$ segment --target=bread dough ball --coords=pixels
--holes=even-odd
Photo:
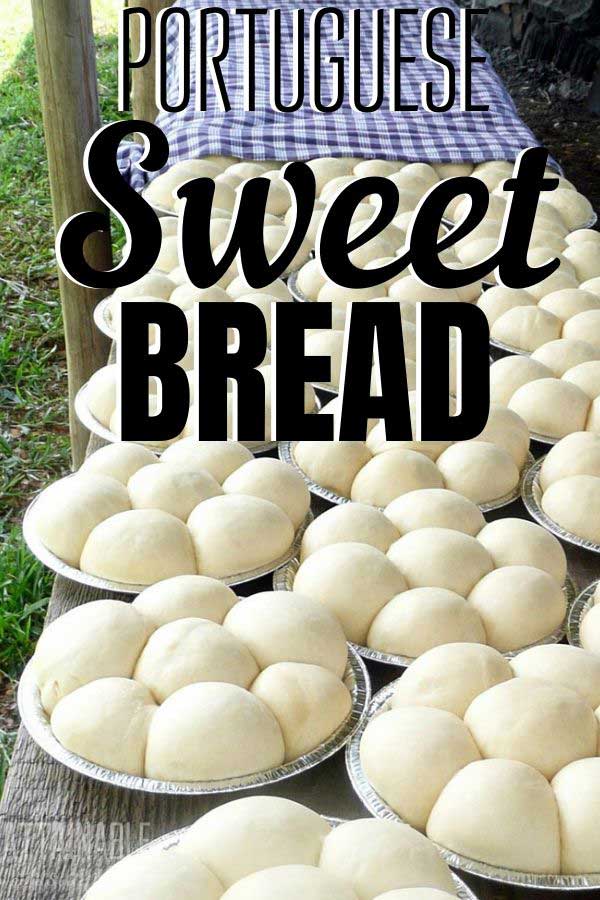
[[[254,682],[251,689],[253,694],[261,699],[271,711],[279,723],[284,738],[286,762],[292,761],[313,750],[329,738],[341,725],[350,713],[352,702],[350,692],[341,680],[328,669],[315,665],[292,662],[278,662],[263,670]]]
[[[469,163],[437,163],[432,165],[441,180],[453,177],[469,176],[473,171],[473,164]],[[393,900],[393,898],[389,898],[389,900]]]
[[[574,760],[596,755],[598,726],[592,709],[582,697],[562,685],[533,678],[519,677],[493,687],[473,700],[465,714],[464,720],[484,757],[516,760],[530,765],[550,780],[563,767]]]
[[[535,305],[535,300],[528,291],[508,288],[501,285],[497,285],[483,292],[477,304],[483,311],[491,328],[498,319],[505,313],[517,307],[527,306],[531,306]]]
[[[371,459],[371,453],[364,442],[356,441],[298,441],[293,450],[294,459],[302,471],[314,482],[339,494],[346,497],[350,496],[352,485],[357,474]]]
[[[98,369],[89,380],[86,391],[87,408],[91,414],[104,428],[109,426],[110,419],[116,407],[117,399],[117,366],[112,364]]]
[[[435,464],[425,455],[410,450],[398,449],[391,449],[373,457],[357,474],[352,484],[351,493],[352,500],[383,507],[399,495],[423,488],[440,488],[444,486],[442,478]]]
[[[567,572],[566,556],[561,544],[556,537],[535,523],[521,518],[505,518],[488,523],[476,537],[488,551],[496,567],[517,566],[529,566],[545,571],[555,579],[560,586],[564,583]]]
[[[591,758],[574,761],[557,773],[552,782],[552,787],[557,805],[560,824],[561,850],[561,873],[566,874],[577,874],[599,872],[600,837],[593,823],[597,821],[600,804],[600,758]]]
[[[318,600],[337,616],[342,625],[347,639],[359,644],[365,644],[369,628],[375,616],[392,597],[405,590],[407,586],[404,577],[383,553],[369,545],[352,542],[345,542],[324,547],[316,551],[301,564],[296,575],[293,587],[295,591]]]
[[[193,618],[205,619],[222,624],[228,612],[238,602],[235,594],[231,589],[219,581],[199,575],[186,575],[175,577],[148,587],[134,599],[133,606],[151,626],[158,628],[162,625],[182,619]]]
[[[310,494],[303,478],[296,470],[278,460],[269,458],[262,458],[249,461],[233,472],[223,483],[223,489],[226,494],[245,494],[271,501],[287,514],[296,529],[302,524],[310,507]]]
[[[330,357],[331,361],[330,366],[330,384],[337,388],[340,381],[343,349],[344,343],[344,330],[321,330],[308,334],[305,341],[306,356],[321,356]]]
[[[515,392],[525,384],[540,378],[548,378],[552,376],[552,370],[529,357],[517,355],[509,355],[494,362],[490,368],[490,398],[492,403],[507,406]]]
[[[548,197],[547,202],[553,206],[559,213],[570,231],[586,227],[593,217],[593,209],[588,199],[578,192],[567,188],[560,187],[548,193]]]
[[[564,323],[563,336],[571,340],[583,341],[591,345],[595,349],[597,353],[600,353],[600,309],[589,309],[574,316]]]
[[[591,242],[596,244],[600,244],[600,233],[592,228],[583,228],[570,232],[565,239],[567,245],[570,246],[580,243],[587,243]]]
[[[590,404],[589,398],[577,386],[555,378],[540,378],[517,389],[509,403],[509,407],[526,421],[531,431],[551,437],[561,438],[572,432],[584,430]]]
[[[451,445],[446,441],[415,441],[411,440],[401,441],[390,441],[386,440],[385,423],[382,419],[371,429],[367,437],[367,445],[374,454],[382,454],[389,450],[410,450],[426,456],[434,462],[445,448]],[[415,433],[416,415],[416,407],[412,398],[417,394],[412,392],[409,396],[412,432]]]
[[[174,283],[170,277],[161,272],[152,270],[141,278],[129,284],[116,289],[113,296],[125,300],[143,296],[165,300],[169,299],[175,287]]]
[[[385,508],[385,515],[395,526],[402,535],[426,527],[437,527],[459,531],[474,537],[484,526],[485,520],[479,508],[464,496],[446,489],[425,489],[404,494],[394,500]]]
[[[400,887],[430,887],[454,893],[454,883],[450,871],[437,850],[427,839],[409,826],[379,819],[371,818],[345,822],[334,829],[324,841],[320,865],[327,872],[349,882],[360,900],[370,900],[382,893]]]
[[[561,479],[551,485],[542,496],[541,505],[545,513],[566,531],[595,543],[600,543],[600,478],[587,475],[575,475]]]
[[[283,896],[288,900],[356,900],[356,896],[347,883],[324,872],[319,867],[291,865],[262,870],[246,877],[229,888],[223,896],[225,900],[277,900]]]
[[[377,793],[402,819],[415,828],[424,831],[432,808],[443,788],[460,769],[481,757],[466,725],[454,714],[437,709],[416,706],[393,709],[382,713],[369,722],[361,739],[360,756],[364,772]]]
[[[537,349],[531,357],[547,366],[557,378],[562,377],[565,372],[581,363],[596,360],[598,353],[591,344],[579,340],[561,339],[556,341],[552,341]]]
[[[170,298],[170,302],[185,311],[189,311],[194,309],[196,303],[219,302],[232,302],[232,299],[224,289],[215,285],[215,286],[205,289],[199,289],[191,284],[183,284],[175,288]]]
[[[110,868],[86,893],[85,900],[128,900],[135,896],[143,897],[147,900],[165,900],[170,897],[179,900],[192,900],[200,895],[205,900],[218,900],[222,894],[223,888],[213,873],[200,861],[183,852],[178,846],[170,847],[168,853],[161,847],[146,849],[140,854],[132,853]]]
[[[185,617],[158,628],[148,641],[138,660],[134,674],[136,680],[148,687],[158,703],[162,703],[175,692],[186,685],[201,682],[224,682],[248,688],[259,672],[258,666],[247,647],[237,638],[220,625],[203,619]]]
[[[393,544],[388,552],[388,558],[395,564],[405,577],[409,587],[436,587],[445,588],[465,597],[476,583],[493,568],[493,562],[486,549],[473,538],[463,533],[443,528],[429,527],[407,533]]]
[[[591,400],[595,400],[600,394],[600,360],[595,359],[587,362],[580,363],[567,370],[562,379],[578,386]]]
[[[513,459],[507,450],[492,443],[477,440],[457,443],[445,450],[437,460],[437,465],[447,488],[463,495],[477,504],[487,503],[503,497],[515,490],[519,482],[519,471]]]
[[[327,302],[332,304],[334,310],[339,309],[346,310],[348,303],[375,299],[381,296],[382,289],[378,284],[371,287],[359,288],[347,288],[327,280],[320,290],[317,298],[319,302]]]
[[[529,450],[530,441],[528,425],[516,413],[501,406],[491,404],[488,418],[485,428],[474,440],[493,444],[507,451],[512,457],[517,469],[521,470],[525,464]]]
[[[309,161],[307,164],[312,171],[315,177],[317,197],[322,191],[326,184],[334,179],[342,177],[351,173],[352,167],[348,161],[342,158],[326,157],[322,157]]]
[[[246,462],[253,459],[252,453],[240,443],[232,441],[199,441],[191,437],[180,440],[163,452],[162,461],[192,466],[207,470],[220,485],[234,471]]]
[[[586,432],[576,432],[566,436],[549,451],[542,464],[539,477],[543,491],[547,491],[550,485],[564,478],[574,475],[591,475],[600,477],[600,436]]]
[[[297,286],[304,296],[310,300],[316,301],[320,290],[325,284],[327,280],[321,269],[320,262],[318,259],[314,258],[305,263],[299,271],[297,277]]]
[[[409,274],[393,283],[389,290],[389,297],[397,301],[426,302],[430,301],[445,302],[454,302],[460,299],[456,289],[447,289],[437,288],[423,284],[414,276]]]
[[[225,627],[249,649],[261,670],[280,662],[307,663],[327,669],[339,678],[343,678],[347,665],[348,653],[344,633],[336,617],[320,603],[293,591],[273,591],[255,594],[235,606],[225,621]]]
[[[600,294],[600,277],[596,277],[584,282],[580,285],[580,289],[587,291],[597,294]]]
[[[132,475],[142,468],[159,463],[158,458],[149,450],[138,444],[126,442],[119,442],[102,447],[86,458],[79,471],[80,473],[105,475],[115,479],[126,485]]]
[[[594,293],[577,288],[578,289],[565,289],[553,292],[543,297],[539,302],[539,307],[552,313],[565,322],[572,317],[582,312],[600,308],[600,298]]]
[[[334,506],[320,515],[310,523],[303,536],[300,559],[303,560],[322,547],[333,544],[350,541],[370,545],[385,553],[393,542],[401,535],[388,516],[370,505],[357,503],[348,503]]]
[[[157,708],[147,688],[127,678],[111,677],[92,681],[73,691],[57,703],[51,716],[51,727],[56,738],[65,748],[91,762],[111,770],[137,776],[144,775],[144,760],[147,736],[150,725]]]
[[[558,813],[552,789],[545,778],[533,768],[517,761],[501,759],[485,759],[470,764],[458,772],[444,789],[434,806],[427,825],[427,834],[430,839],[455,852],[497,866],[534,873],[558,873],[560,869],[560,846]]]
[[[157,466],[146,466],[134,474],[128,482],[128,489],[132,507],[136,509],[160,509],[186,521],[192,510],[202,501],[223,494],[221,486],[208,472],[189,465],[165,462]]]
[[[418,705],[446,710],[462,718],[473,699],[488,689],[513,677],[513,672],[507,660],[496,650],[483,644],[467,643],[453,643],[433,648],[414,661],[397,682],[391,702],[393,708]]]
[[[540,679],[553,683],[557,683],[576,692],[594,709],[600,704],[600,659],[578,647],[561,644],[550,644],[532,647],[515,656],[511,663],[514,673],[520,677]]]
[[[500,316],[492,326],[490,330],[491,337],[505,344],[518,349],[531,352],[547,342],[558,339],[561,335],[563,324],[558,317],[537,306],[519,306],[508,311]]]
[[[294,528],[288,516],[275,504],[261,498],[234,494],[228,494],[202,502],[196,507],[189,517],[188,524],[194,543],[199,570],[204,574],[214,577],[225,577],[256,569],[277,559],[289,550],[294,539]]]
[[[205,682],[188,685],[175,692],[158,708],[149,730],[146,757],[146,775],[150,778],[171,781],[207,781],[228,778],[261,772],[282,764],[284,757],[284,747],[281,729],[269,709],[256,696],[236,685],[223,683]]]
[[[96,527],[108,519],[130,508],[129,496],[124,486],[114,478],[98,474],[79,473],[61,479],[53,483],[39,495],[32,510],[33,526],[37,535],[47,549],[69,565],[77,568],[86,542]]]
[[[137,659],[153,628],[130,604],[119,601],[105,599],[90,602],[72,609],[49,624],[38,640],[32,664],[44,709],[50,713],[61,699],[83,685],[100,678],[117,677],[127,678],[132,675]]]
[[[600,654],[600,606],[594,606],[584,615],[579,628],[581,645],[584,649],[596,654]]]
[[[407,591],[391,599],[374,619],[368,634],[367,645],[382,652],[397,654],[415,658],[435,646],[461,641],[486,643],[486,635],[479,615],[464,599],[454,592],[435,587],[422,587]]]
[[[398,161],[388,160],[366,159],[358,163],[353,170],[355,175],[362,178],[369,177],[385,177],[399,171],[403,167],[403,163]]]
[[[232,801],[208,811],[183,834],[180,845],[183,851],[195,858],[201,859],[216,875],[226,888],[257,871],[293,865],[317,866],[323,840],[331,830],[331,826],[321,816],[304,806],[282,797],[254,796]]]

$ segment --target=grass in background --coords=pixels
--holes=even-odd
[[[13,686],[40,633],[53,577],[24,547],[19,524],[24,506],[36,490],[69,470],[69,452],[66,365],[53,245],[54,241],[50,195],[29,4],[14,4],[13,0],[0,0],[0,20],[4,23],[0,36],[0,306],[2,310],[0,349],[0,792],[14,740]],[[113,0],[94,0],[93,7],[96,38],[100,104],[104,122],[117,118],[117,13],[121,5]]]

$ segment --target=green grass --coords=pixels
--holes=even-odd
[[[0,301],[3,325],[0,334],[0,791],[13,742],[13,729],[5,714],[10,705],[7,698],[40,633],[52,582],[52,574],[36,561],[23,544],[19,525],[22,511],[32,494],[51,480],[69,471],[67,392],[64,344],[53,247],[54,240],[49,187],[29,5],[0,0],[0,18],[5,24],[0,35]],[[117,4],[112,0],[94,0],[99,92],[103,121],[117,119]]]

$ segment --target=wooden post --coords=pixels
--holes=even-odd
[[[83,171],[83,154],[89,138],[100,127],[94,42],[90,0],[32,0],[33,21],[55,226],[57,230],[69,216],[85,210],[103,210],[102,205],[88,186]],[[92,317],[93,308],[103,294],[76,285],[59,272],[59,283],[65,336],[69,386],[69,414],[73,465],[78,468],[84,457],[88,434],[75,416],[73,402],[76,392],[92,373],[105,364],[109,347],[108,341],[94,325]],[[95,268],[110,268],[113,262],[109,234],[96,234],[86,242],[86,257]]]
[[[132,102],[134,118],[153,122],[158,112],[155,97],[155,62],[154,39],[153,41],[150,59],[145,66],[134,70],[132,74]],[[129,5],[143,7],[148,10],[152,18],[153,32],[158,12],[172,3],[168,0],[129,0]],[[141,55],[140,50],[140,25],[141,17],[137,15],[132,18],[131,28],[132,40],[131,53],[133,59],[139,59]]]

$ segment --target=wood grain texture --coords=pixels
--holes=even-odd
[[[153,25],[152,32],[153,36],[152,49],[148,63],[143,67],[133,70],[132,77],[132,105],[134,118],[152,122],[156,118],[158,111],[155,95],[155,64],[156,60],[154,34],[155,34],[154,25],[159,11],[171,5],[170,0],[143,0],[139,2],[135,0],[129,0],[128,6],[146,8],[152,17]],[[140,15],[132,16],[131,26],[131,58],[136,60],[141,58],[141,40]]]
[[[48,757],[33,743],[21,727],[0,810],[0,871],[2,875],[1,900],[80,900],[86,889],[108,866],[143,843],[190,823],[207,810],[239,796],[245,796],[246,792],[203,798],[177,798],[126,791],[95,782],[73,773]],[[259,792],[284,796],[306,804],[321,813],[344,818],[358,818],[366,813],[352,790],[345,769],[343,752],[305,774]],[[100,597],[102,593],[57,577],[49,608],[48,621],[78,605]],[[599,576],[600,560],[593,555],[566,546],[570,573],[581,589]],[[539,897],[547,892],[505,888],[472,876],[466,879],[481,900],[507,900]],[[368,664],[374,691],[398,675],[397,669]],[[509,516],[528,517],[521,503],[517,502],[487,518]],[[270,578],[244,586],[240,593],[249,594],[270,588]],[[313,499],[313,509],[316,514],[325,508],[325,504]],[[590,891],[576,894],[581,899],[598,895]],[[93,438],[90,449],[95,449],[101,443]]]
[[[100,126],[94,41],[89,0],[32,0],[33,22],[52,199],[54,223],[56,231],[73,214],[87,210],[104,211],[103,207],[86,182],[83,170],[83,158],[86,145],[92,135]],[[63,315],[69,380],[70,420],[72,456],[75,468],[83,461],[88,434],[74,414],[73,401],[78,388],[104,363],[108,350],[108,340],[93,326],[92,311],[103,293],[76,285],[59,271],[59,284]],[[109,233],[97,233],[85,243],[88,262],[97,269],[111,268],[112,262]]]

